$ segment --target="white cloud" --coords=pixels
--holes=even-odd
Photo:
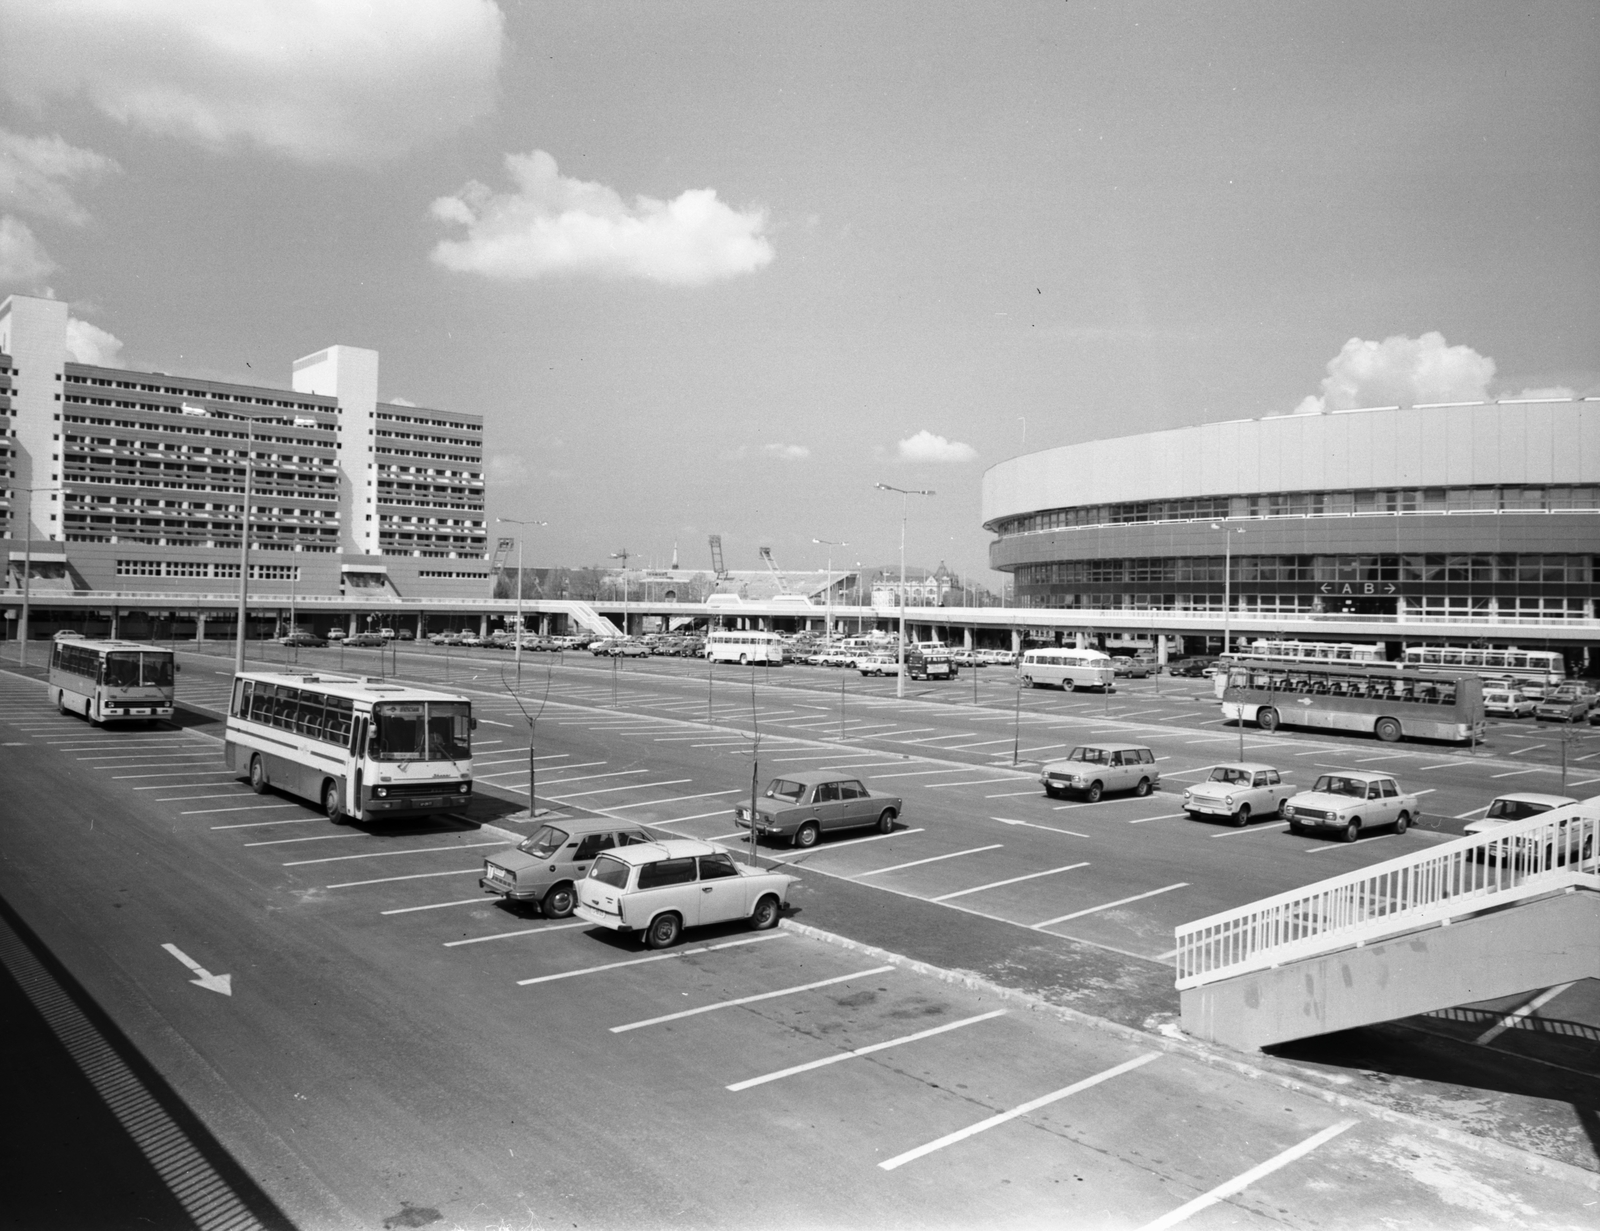
[[[538,149],[527,155],[506,155],[506,166],[516,188],[499,195],[481,183],[469,182],[456,195],[438,198],[431,211],[443,223],[466,228],[466,238],[441,240],[431,254],[434,261],[447,269],[503,279],[530,279],[559,274],[584,274],[649,280],[676,286],[695,286],[761,269],[773,259],[774,250],[762,233],[768,224],[764,209],[736,210],[720,201],[714,189],[690,189],[668,202],[640,195],[631,208],[613,188],[560,175],[554,157]]]
[[[764,451],[770,455],[789,461],[800,461],[808,459],[812,453],[807,446],[795,444],[771,443],[764,446]]]
[[[11,208],[40,215],[63,224],[81,225],[88,220],[88,215],[69,193],[67,185],[75,180],[90,184],[121,169],[115,161],[92,151],[72,146],[58,136],[30,138],[0,128],[0,200],[5,200]]]
[[[1539,400],[1557,401],[1562,400],[1570,400],[1578,396],[1573,388],[1563,386],[1548,386],[1544,387],[1526,388],[1514,394],[1506,395],[1512,399]]]
[[[248,3],[207,0],[0,0],[0,82],[11,97],[36,109],[53,98],[84,96],[98,110],[124,124],[221,150],[248,143],[306,162],[376,161],[459,126],[492,108],[503,45],[503,16],[491,0],[385,0],[380,4],[354,4],[341,0],[252,0]]]
[[[1488,400],[1488,386],[1495,373],[1495,361],[1464,345],[1449,346],[1438,331],[1430,331],[1414,339],[1397,334],[1380,343],[1352,337],[1327,365],[1320,396],[1309,396],[1301,402],[1294,413],[1316,413],[1376,406]]]
[[[394,397],[389,400],[391,404],[409,407],[416,407],[418,403],[402,397]]]
[[[10,215],[0,216],[0,284],[32,285],[55,270],[58,266],[49,256],[26,225]]]
[[[121,353],[124,343],[112,334],[78,318],[69,316],[66,334],[66,348],[68,357],[74,362],[106,367],[122,367]]]
[[[900,440],[897,447],[899,460],[913,462],[956,463],[969,461],[976,457],[976,451],[968,444],[950,441],[943,437],[924,430],[908,438]]]

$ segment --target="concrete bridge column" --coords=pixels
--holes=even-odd
[[[204,612],[197,612],[196,619],[196,628],[195,639],[197,644],[203,641],[205,636],[205,625],[206,617]]]
[[[359,631],[358,616],[355,612],[351,612],[348,618],[347,635],[353,636]]]
[[[1011,648],[1013,653],[1020,653],[1022,649],[1023,639],[1023,630],[1017,627],[1011,628]]]
[[[1088,648],[1088,633],[1083,630],[1078,630],[1075,635],[1075,648],[1080,649]]]
[[[1158,673],[1164,673],[1168,659],[1168,637],[1164,634],[1159,634],[1155,636]]]
[[[114,640],[120,639],[120,617],[121,613],[119,609],[113,608],[111,614],[111,623],[110,638]]]
[[[487,614],[480,615],[479,632],[479,637],[485,639],[488,637],[488,628],[489,618]]]
[[[974,634],[974,629],[970,626],[966,626],[962,628],[963,638],[963,647],[969,651],[973,648]]]

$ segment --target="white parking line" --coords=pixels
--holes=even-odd
[[[213,830],[229,830],[242,828],[269,827],[293,824],[313,823],[325,819],[320,816],[310,816],[281,820],[239,823],[235,823],[224,825],[214,825],[209,828]]]
[[[1188,814],[1180,812],[1172,814],[1163,814],[1151,817],[1137,818],[1129,821],[1130,824],[1137,824],[1164,819],[1172,819],[1184,817]]]
[[[909,771],[893,774],[884,774],[874,775],[875,780],[883,780],[909,776],[922,776],[933,774],[963,772],[968,768],[961,766],[913,771]]]
[[[1076,831],[1072,831],[1024,820],[998,817],[989,818],[1003,824],[1033,828],[1087,839],[1090,835]]]
[[[217,808],[202,810],[188,810],[180,812],[179,816],[196,815],[202,815],[240,811],[278,809],[303,806],[296,803],[274,803],[270,804],[250,805],[239,807]]]
[[[998,1009],[915,1033],[831,1056],[729,1085],[725,1089],[737,1092],[783,1078],[941,1034],[1007,1014],[1007,1009]]]
[[[979,780],[968,780],[935,784],[923,784],[926,789],[938,789],[961,786],[1006,783],[1014,783],[1018,780],[1014,777],[1007,778],[991,778]]]
[[[1224,838],[1248,835],[1253,833],[1268,832],[1287,827],[1288,821],[1257,825],[1253,824],[1243,828],[1231,829],[1209,835],[1213,838]]]
[[[642,964],[731,948],[792,935],[785,931],[773,931],[735,941],[713,945],[656,954],[644,957],[516,981],[518,986],[527,986]]]
[[[1335,1124],[1255,1167],[1215,1188],[1143,1227],[1139,1231],[1164,1231],[1186,1220],[1192,1215],[1227,1198],[1286,1165],[1297,1160],[1357,1124],[1358,1120],[1350,1119]]]
[[[857,874],[856,879],[884,874],[948,859],[1002,848],[1003,844],[999,843],[958,851],[864,872]]]
[[[650,823],[651,827],[673,824],[712,817],[719,817],[728,815],[728,810],[725,808],[688,816],[669,818]]]
[[[896,1169],[904,1164],[1031,1112],[1099,1084],[1111,1078],[1136,1069],[1161,1057],[1162,1053],[1147,1053],[1066,1087],[974,1124],[880,1163],[880,1168],[887,1171]]]
[[[1088,860],[1073,864],[981,885],[928,899],[935,902],[941,902],[966,895],[1080,868],[1088,865]]]
[[[1486,812],[1490,805],[1484,805],[1467,812],[1455,816],[1451,819],[1465,820]]]
[[[1038,795],[1040,792],[1038,787],[1034,787],[1027,790],[992,794],[984,796],[987,799],[1006,798],[1029,795]]]
[[[1060,923],[1143,899],[1155,896],[1188,886],[1188,882],[1180,882],[1161,888],[1081,910],[1031,925],[1035,929],[1041,929]]]
[[[290,862],[281,866],[301,866],[312,864],[378,857],[388,857],[421,853],[435,853],[494,846],[506,846],[503,840],[464,844],[431,848],[411,848],[400,850],[373,852],[369,854],[350,855]]]
[[[539,786],[566,784],[564,783],[595,780],[618,776],[636,775],[651,772],[646,769],[641,768],[622,771],[613,771],[590,775],[582,775],[569,778],[553,779],[547,779]],[[557,772],[564,772],[568,767],[561,767]]]
[[[1493,779],[1499,779],[1512,776],[1519,776],[1535,772],[1552,772],[1550,767],[1536,766],[1531,768],[1518,771],[1509,771],[1504,773],[1494,774],[1490,776]]]
[[[177,771],[169,773],[158,773],[131,775],[114,775],[112,780],[159,778],[179,776],[199,776],[205,774],[215,775],[222,774],[236,777],[240,776],[239,771],[227,769],[208,771],[191,769],[183,771]]]
[[[405,913],[412,913],[422,911],[469,904],[483,904],[487,900],[483,895],[472,899],[466,899],[384,910],[379,913],[384,916]]]
[[[447,871],[405,875],[331,884],[326,886],[327,890],[349,887],[356,887],[416,879],[434,878],[443,876],[468,874],[481,875],[482,871],[481,864],[468,869],[459,869]]]
[[[995,744],[1002,744],[1010,741],[1009,737],[1005,738],[960,745],[947,745],[946,750],[965,750],[973,748],[983,747]]]
[[[234,791],[214,794],[185,796],[179,797],[159,797],[151,802],[175,802],[222,798],[241,798],[245,789],[241,783],[240,788]],[[169,786],[165,789],[177,789]],[[208,784],[213,786],[218,784]]]
[[[644,789],[668,785],[676,785],[693,781],[689,778],[674,780],[666,780],[658,782],[630,784],[608,788],[604,788],[574,793],[569,793],[559,796],[546,796],[552,800],[561,801],[582,798],[594,795],[624,791]]]
[[[854,973],[838,976],[810,983],[710,1004],[674,1013],[610,1028],[610,1033],[620,1033],[718,1010],[777,998],[895,970],[893,965],[885,965]]]
[[[571,929],[590,926],[585,920],[572,923],[547,925],[442,943],[444,947],[456,947],[501,939],[529,935],[544,932]]]
[[[647,800],[624,805],[611,805],[601,808],[595,808],[594,811],[604,815],[610,815],[616,812],[641,807],[656,806],[702,798],[739,793],[743,788],[732,788],[655,800]]]
[[[819,845],[797,855],[785,856],[772,856],[774,862],[787,863],[810,854],[841,849],[864,843],[885,840],[891,838],[924,832],[924,828],[919,827],[895,831],[890,834],[876,834],[872,836],[831,843],[824,847]]]

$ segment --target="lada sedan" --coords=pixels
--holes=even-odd
[[[1294,795],[1283,806],[1282,814],[1289,822],[1289,832],[1299,834],[1309,829],[1334,831],[1346,842],[1354,842],[1364,830],[1392,827],[1396,834],[1402,834],[1420,814],[1420,796],[1402,792],[1393,778],[1382,774],[1347,771],[1319,776],[1311,790]]]
[[[577,886],[576,915],[590,924],[624,933],[643,933],[648,948],[663,949],[676,943],[684,928],[748,919],[755,930],[774,928],[787,901],[787,892],[798,877],[737,864],[727,852],[709,843],[688,839],[669,839],[648,844],[619,847],[600,856]]]
[[[559,823],[547,823],[515,847],[486,856],[480,886],[486,892],[514,902],[537,902],[546,918],[562,918],[572,914],[575,903],[575,882],[581,879],[600,853],[614,848],[654,841],[645,829],[624,825],[605,817],[564,819]]]
[[[1042,768],[1040,781],[1049,797],[1060,798],[1069,793],[1080,794],[1088,803],[1098,802],[1105,791],[1132,790],[1136,796],[1146,796],[1161,783],[1152,750],[1146,747],[1106,743],[1078,746],[1065,759],[1046,763]]]
[[[1551,720],[1571,723],[1585,721],[1596,701],[1596,694],[1584,686],[1568,681],[1547,692],[1536,705],[1534,717],[1538,720]]]
[[[1234,826],[1243,827],[1254,817],[1278,817],[1285,801],[1296,793],[1297,788],[1283,781],[1277,768],[1263,764],[1238,762],[1216,765],[1205,780],[1184,789],[1183,808],[1190,817],[1213,816],[1229,819]]]
[[[741,803],[734,809],[734,822],[739,828],[752,829],[758,837],[779,837],[800,848],[816,846],[823,832],[874,825],[880,833],[891,833],[902,808],[902,797],[871,791],[858,779],[824,771],[797,772],[772,780],[756,803],[753,823],[750,803]]]

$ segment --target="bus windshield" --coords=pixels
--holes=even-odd
[[[144,654],[130,652],[113,652],[105,654],[104,685],[115,688],[150,687],[169,688],[173,686],[173,661],[169,654]]]
[[[370,749],[373,758],[382,761],[434,760],[462,760],[470,758],[470,704],[462,702],[389,702],[374,706],[374,735]]]

